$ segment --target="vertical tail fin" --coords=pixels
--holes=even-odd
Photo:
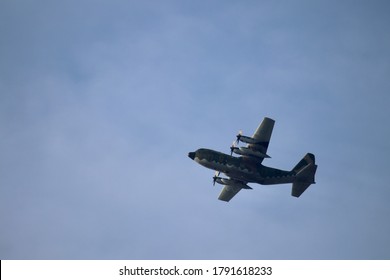
[[[309,153],[307,153],[301,160],[292,170],[293,172],[298,173],[300,170],[306,166],[311,163],[315,164],[315,156],[313,154]]]
[[[315,175],[317,167],[315,163],[315,157],[312,153],[307,153],[301,161],[294,167],[292,171],[296,174],[296,178],[292,186],[292,196],[297,197],[299,197],[311,184],[315,183]]]

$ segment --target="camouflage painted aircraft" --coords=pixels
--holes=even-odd
[[[213,184],[217,183],[225,186],[217,199],[228,202],[242,189],[252,189],[247,183],[256,183],[266,185],[277,184],[292,183],[292,196],[298,197],[312,184],[316,182],[314,178],[317,167],[315,163],[315,156],[308,152],[299,163],[290,171],[281,170],[264,166],[262,162],[264,158],[271,158],[267,154],[268,147],[275,121],[269,118],[264,118],[252,137],[244,136],[241,131],[237,136],[237,139],[231,147],[231,156],[217,151],[202,148],[188,154],[188,156],[199,164],[217,171],[213,179]],[[249,144],[245,147],[237,147],[240,141]],[[228,178],[224,178],[219,176],[222,171]],[[232,156],[233,153],[240,155],[239,157]]]

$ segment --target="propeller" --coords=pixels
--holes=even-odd
[[[236,147],[237,143],[236,142],[238,141],[233,141],[231,148],[230,146],[231,154],[230,154],[232,157],[233,152]]]
[[[220,171],[216,171],[214,176],[213,179],[213,186],[215,186],[216,181],[218,178],[220,174]]]
[[[236,145],[238,145],[241,137],[243,133],[242,129],[241,131],[240,129],[238,133],[236,136],[237,140],[236,138]]]

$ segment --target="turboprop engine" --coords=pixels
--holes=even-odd
[[[215,182],[220,183],[218,184],[233,186],[239,187],[245,189],[252,189],[252,188],[245,184],[241,182],[233,180],[233,179],[224,178],[218,177],[214,177]]]
[[[262,142],[257,139],[255,139],[251,137],[242,135],[242,130],[240,130],[238,134],[236,136],[236,144],[238,145],[240,141],[248,144],[258,144]]]
[[[256,151],[246,147],[238,147],[232,146],[231,149],[232,153],[238,154],[239,155],[256,157],[261,158],[269,158],[271,157],[266,154],[262,153],[258,151]]]
[[[246,136],[243,135],[239,133],[236,137],[237,137],[237,145],[240,141],[242,142],[250,144],[254,144],[259,143],[259,141],[253,138]]]

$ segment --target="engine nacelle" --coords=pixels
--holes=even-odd
[[[245,184],[238,181],[232,180],[234,179],[222,178],[218,177],[214,180],[218,183],[222,185],[226,185],[239,187],[245,189],[252,189],[252,188]]]
[[[239,155],[248,156],[250,156],[260,158],[269,158],[271,157],[266,154],[262,153],[258,151],[255,151],[249,148],[245,147],[233,147],[233,152]]]
[[[238,135],[237,136],[237,140],[245,143],[251,144],[255,144],[259,143],[259,140],[257,140],[251,137],[245,136],[240,134]]]

